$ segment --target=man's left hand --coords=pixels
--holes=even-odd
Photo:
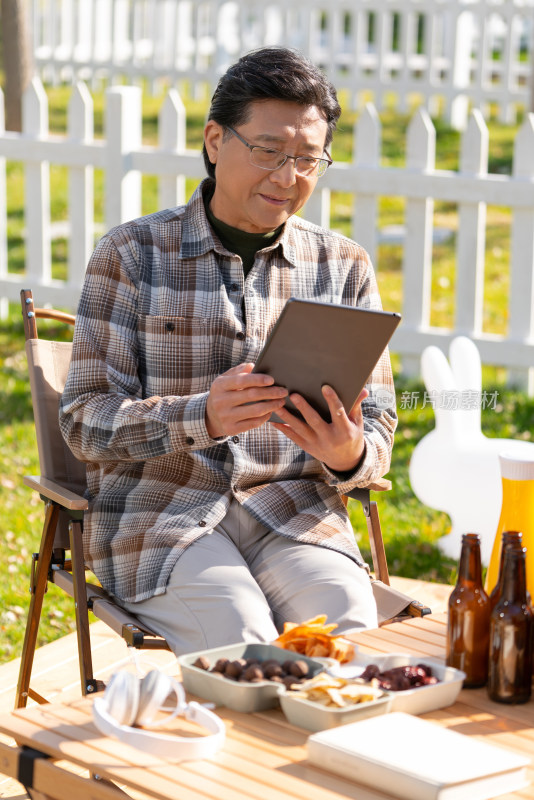
[[[369,394],[368,389],[363,389],[348,415],[336,393],[330,386],[324,385],[322,391],[330,411],[332,422],[327,422],[306,401],[300,394],[291,394],[290,399],[304,419],[300,419],[284,407],[275,412],[284,423],[270,423],[277,429],[308,453],[336,472],[346,472],[355,469],[362,457],[365,447],[363,418],[361,403]]]

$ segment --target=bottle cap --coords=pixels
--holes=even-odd
[[[534,480],[534,448],[531,457],[525,456],[520,457],[504,452],[499,454],[499,459],[502,477],[511,480]]]

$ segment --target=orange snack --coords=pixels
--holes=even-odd
[[[308,657],[332,657],[344,664],[354,657],[354,646],[348,641],[339,636],[331,636],[332,632],[338,627],[336,623],[326,624],[327,615],[318,615],[317,617],[310,619],[299,624],[290,622],[284,623],[283,633],[272,643],[278,646],[304,655]]]

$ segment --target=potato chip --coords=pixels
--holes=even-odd
[[[331,648],[330,657],[334,658],[341,663],[350,662],[354,656],[354,646],[349,642],[339,637],[333,637],[331,641]]]
[[[346,705],[344,701],[342,693],[337,688],[333,687],[328,687],[326,690],[327,695],[330,700],[330,705],[336,706],[341,708]]]
[[[322,614],[301,623],[285,622],[282,634],[272,643],[278,646],[311,657],[329,657],[337,659],[341,663],[346,663],[354,658],[354,647],[351,643],[339,636],[331,636],[332,632],[338,627],[336,623],[326,624],[327,616]]]
[[[381,692],[376,693],[362,685],[342,678],[336,678],[325,673],[319,674],[295,687],[294,693],[296,697],[331,708],[342,708],[374,700],[381,696]]]
[[[311,658],[318,657],[329,657],[330,648],[321,643],[308,641],[305,648],[304,653],[307,656]]]

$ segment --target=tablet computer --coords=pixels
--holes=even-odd
[[[278,385],[286,387],[290,393],[298,392],[329,422],[331,417],[321,389],[324,384],[329,384],[336,391],[348,414],[401,320],[401,314],[291,298],[284,307],[257,360],[253,372],[270,374]],[[288,398],[285,406],[294,413],[301,415]],[[274,414],[271,419],[279,421]]]

